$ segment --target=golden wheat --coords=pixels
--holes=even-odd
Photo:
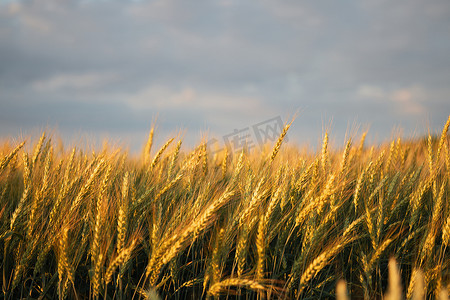
[[[271,162],[274,160],[278,153],[281,147],[283,141],[292,123],[293,122],[286,124],[283,129],[274,147],[270,156],[270,160]]]
[[[245,287],[252,290],[259,291],[264,291],[267,289],[257,281],[253,280],[236,278],[229,278],[217,283],[210,287],[208,294],[215,296],[219,294],[221,290],[225,289],[231,287],[229,286]]]
[[[140,159],[119,149],[87,151],[73,148],[67,151],[44,134],[26,150],[22,144],[0,146],[0,196],[3,204],[0,208],[0,245],[2,249],[2,289],[4,298],[100,298],[122,299],[158,297],[172,299],[219,297],[223,294],[254,299],[329,298],[347,299],[355,297],[397,299],[401,297],[417,299],[447,297],[450,242],[449,190],[450,158],[448,133],[450,117],[438,137],[430,135],[421,140],[396,140],[366,149],[364,143],[367,133],[363,133],[359,144],[352,148],[352,138],[347,139],[345,147],[337,150],[330,145],[331,136],[325,131],[318,153],[292,147],[282,148],[290,123],[285,125],[271,152],[243,150],[236,154],[227,149],[210,157],[205,141],[191,151],[181,151],[181,140],[168,155],[163,155],[174,139],[169,139],[152,157],[153,126]],[[399,267],[392,261],[389,257],[398,257]]]
[[[155,167],[159,160],[162,155],[162,154],[171,143],[174,139],[173,137],[166,142],[156,154],[153,160],[152,160],[150,168],[153,169]]]

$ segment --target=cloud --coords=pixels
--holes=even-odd
[[[50,20],[45,18],[41,15],[33,13],[33,12],[28,10],[26,6],[25,6],[19,2],[13,2],[6,4],[7,8],[4,12],[8,17],[17,19],[22,26],[32,30],[36,33],[49,33],[52,27]]]
[[[393,106],[399,114],[406,115],[414,115],[418,116],[426,114],[428,112],[422,104],[430,100],[431,96],[421,87],[416,85],[408,87],[390,89],[390,90],[378,86],[363,84],[357,90],[356,94],[362,101],[367,100],[374,100],[380,104],[384,104],[388,106]]]
[[[253,97],[247,97],[238,95],[234,95],[229,92],[212,91],[208,91],[204,89],[199,90],[189,86],[178,89],[174,89],[169,86],[159,85],[151,85],[133,94],[122,96],[127,98],[127,103],[136,110],[149,109],[153,108],[162,111],[176,110],[187,112],[193,111],[202,112],[204,116],[213,116],[218,114],[231,113],[239,115],[265,114],[270,110],[260,99]]]
[[[412,115],[423,115],[427,113],[427,111],[421,102],[426,102],[427,97],[424,90],[421,87],[415,86],[407,88],[398,89],[391,92],[389,98],[396,102],[401,107],[401,111],[407,114]]]
[[[161,109],[185,108],[192,104],[195,96],[196,98],[196,93],[194,89],[187,87],[180,90],[174,90],[167,86],[157,85],[151,85],[129,95],[125,95],[127,98],[127,103],[135,109],[148,109],[154,107]]]
[[[21,12],[22,8],[22,5],[18,2],[13,2],[9,4],[7,8],[7,13],[10,15],[15,15]]]
[[[386,97],[386,92],[380,87],[375,86],[371,85],[364,84],[360,86],[359,86],[357,90],[357,95],[362,98],[379,99],[387,98]]]
[[[106,85],[111,83],[117,81],[119,77],[118,74],[112,72],[108,73],[88,72],[89,73],[73,74],[69,73],[56,75],[46,79],[41,80],[37,80],[32,83],[32,87],[36,90],[43,92],[54,92],[60,90],[75,90],[86,89],[99,88]]]
[[[385,134],[393,124],[414,129],[421,120],[431,118],[433,126],[441,126],[450,110],[450,67],[449,54],[450,3],[446,0],[395,2],[372,0],[345,4],[329,1],[304,2],[238,1],[231,0],[190,2],[177,0],[127,1],[13,1],[0,5],[0,98],[3,125],[31,127],[47,123],[56,123],[69,130],[90,127],[93,132],[116,131],[123,126],[123,132],[136,132],[140,126],[146,127],[153,117],[159,113],[164,123],[160,130],[168,131],[184,126],[194,133],[207,127],[224,134],[234,129],[251,125],[278,115],[285,117],[300,108],[302,115],[292,127],[301,135],[320,135],[322,124],[332,118],[337,133],[345,133],[347,125],[355,120],[373,124],[372,131]],[[84,112],[89,103],[99,111],[99,122],[88,121],[94,116]]]

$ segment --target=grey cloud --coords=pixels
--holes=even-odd
[[[161,131],[170,132],[184,126],[195,133],[207,127],[219,135],[281,114],[285,118],[296,110],[303,111],[293,127],[300,137],[320,135],[322,124],[332,118],[336,133],[342,136],[352,122],[371,123],[375,134],[388,135],[393,125],[415,128],[428,118],[432,126],[441,127],[449,112],[450,48],[450,5],[445,0],[396,2],[375,0],[345,4],[329,1],[317,1],[312,3],[257,1],[195,1],[51,1],[43,3],[36,1],[14,1],[0,6],[0,114],[3,128],[31,127],[48,122],[73,131],[78,127],[94,131],[129,132],[145,132],[152,116],[161,114]],[[179,93],[192,89],[195,99],[191,102]],[[370,94],[370,88],[382,95]],[[366,94],[359,92],[366,87]]]

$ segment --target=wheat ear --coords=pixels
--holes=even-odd
[[[388,300],[401,300],[402,298],[402,293],[401,278],[400,273],[398,269],[397,264],[394,258],[390,258],[388,266],[389,272],[389,285],[388,292],[385,298]]]
[[[168,178],[171,178],[172,175],[175,168],[175,167],[179,154],[182,142],[180,139],[177,144],[173,154],[172,155],[169,166],[168,171]]]
[[[327,265],[332,257],[334,256],[347,244],[354,240],[354,237],[349,239],[339,241],[339,242],[325,250],[318,256],[312,261],[303,273],[300,279],[300,287],[297,293],[297,297],[299,296],[305,287],[305,284],[310,281],[313,277]]]
[[[328,165],[328,132],[326,132],[324,136],[322,147],[321,156],[321,166],[324,173],[325,173],[326,170]]]
[[[154,130],[154,126],[152,126],[151,130],[150,130],[148,138],[143,151],[144,159],[144,163],[147,164],[149,163],[150,159],[151,150],[153,142]]]
[[[100,161],[92,172],[85,184],[82,187],[72,204],[70,208],[70,213],[71,213],[76,210],[79,206],[84,197],[87,195],[90,189],[93,185],[95,179],[102,169],[105,163],[105,159],[101,159]]]
[[[123,180],[122,191],[122,198],[119,204],[118,218],[117,221],[118,222],[117,227],[118,236],[117,237],[117,253],[121,253],[125,245],[126,226],[127,222],[127,211],[129,183],[130,179],[129,172],[126,172]]]
[[[221,166],[222,173],[222,177],[225,177],[227,170],[228,153],[228,149],[226,147],[225,150],[224,155]]]
[[[8,165],[11,160],[13,159],[20,149],[24,146],[25,142],[25,141],[20,144],[11,152],[3,158],[0,164],[0,176],[3,171]]]
[[[171,143],[174,139],[175,138],[171,138],[165,143],[157,153],[154,158],[151,164],[151,169],[154,169],[159,160],[162,155],[162,154]]]
[[[271,198],[267,208],[266,212],[260,220],[258,225],[256,242],[257,250],[257,254],[258,260],[257,258],[256,278],[260,279],[264,277],[263,276],[265,265],[265,250],[267,242],[267,226],[269,222],[271,216],[279,200],[280,194],[283,189],[283,185],[279,185],[277,189]]]
[[[423,272],[420,270],[417,270],[417,269],[413,271],[414,281],[414,286],[412,294],[412,300],[421,300],[425,299],[425,295],[424,290],[425,292],[424,279]],[[408,293],[407,298],[410,299],[411,297],[409,290]]]
[[[341,279],[338,283],[336,287],[336,299],[339,300],[350,300],[348,296],[347,289],[347,285],[346,281]]]
[[[218,296],[220,292],[221,291],[226,288],[231,287],[229,286],[245,287],[252,290],[261,292],[266,290],[266,288],[257,281],[246,279],[234,278],[231,278],[218,282],[211,286],[208,292],[208,294],[214,296]]]
[[[130,259],[132,252],[133,251],[137,241],[136,238],[135,240],[134,238],[129,247],[123,249],[112,261],[109,265],[106,271],[105,276],[105,284],[108,285],[111,281],[112,275],[113,275],[116,268],[122,265],[127,261]]]
[[[285,125],[276,143],[270,156],[270,162],[272,162],[274,160],[278,153],[284,139],[290,126],[291,126],[292,122]]]
[[[450,114],[449,116],[441,134],[440,141],[439,139],[438,147],[436,155],[436,160],[435,162],[436,164],[440,157],[441,150],[444,144],[450,124]]]
[[[31,162],[31,166],[34,166],[40,153],[41,153],[42,147],[46,137],[46,135],[44,131],[41,137],[35,147],[32,158]]]
[[[203,231],[211,224],[216,216],[217,210],[221,207],[234,195],[234,191],[228,191],[228,190],[223,193],[219,199],[215,201],[210,205],[208,207],[198,219],[193,221],[192,223],[183,230],[181,234],[174,234],[158,248],[152,255],[146,269],[145,278],[150,278],[150,285],[154,285],[159,273],[160,268],[174,258],[186,244],[190,240],[194,241],[199,235]]]
[[[59,242],[59,253],[58,262],[57,269],[58,267],[59,287],[59,293],[60,297],[64,297],[67,287],[67,283],[63,282],[64,276],[69,273],[70,269],[68,257],[68,233],[69,229],[66,225],[62,231],[62,236]]]
[[[185,243],[191,236],[192,240],[196,240],[200,233],[205,230],[208,225],[212,222],[218,209],[224,205],[234,194],[234,191],[226,191],[218,200],[213,202],[204,212],[199,219],[194,222],[182,233],[177,241],[173,246],[169,248],[162,260],[162,263],[165,264],[170,261],[181,248],[184,243]]]
[[[15,224],[16,220],[22,211],[24,205],[28,198],[31,191],[31,185],[30,183],[31,179],[31,175],[30,162],[27,154],[25,153],[23,154],[24,172],[24,176],[23,174],[25,188],[22,194],[22,196],[17,206],[12,215],[10,225],[10,230],[13,231]]]
[[[347,142],[346,146],[342,155],[341,165],[340,166],[339,177],[343,176],[346,172],[347,171],[349,158],[350,150],[352,144],[352,140],[350,138]]]
[[[363,133],[358,147],[356,156],[359,157],[361,157],[362,152],[364,148],[364,145],[367,134],[367,131],[363,132]]]

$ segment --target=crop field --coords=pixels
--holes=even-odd
[[[7,141],[0,145],[0,255],[2,299],[330,299],[416,299],[433,298],[446,299],[450,281],[450,178],[449,119],[440,134],[413,140],[395,139],[386,145],[368,146],[364,144],[365,134],[358,140],[348,140],[342,149],[331,149],[328,144],[328,133],[324,134],[322,148],[316,153],[301,150],[282,142],[291,124],[286,124],[277,142],[260,150],[233,152],[225,150],[213,154],[203,142],[193,150],[183,150],[181,140],[170,139],[159,149],[152,148],[153,128],[140,158],[121,150],[107,147],[94,152],[87,152],[83,149],[67,149],[44,134],[36,143]]]

